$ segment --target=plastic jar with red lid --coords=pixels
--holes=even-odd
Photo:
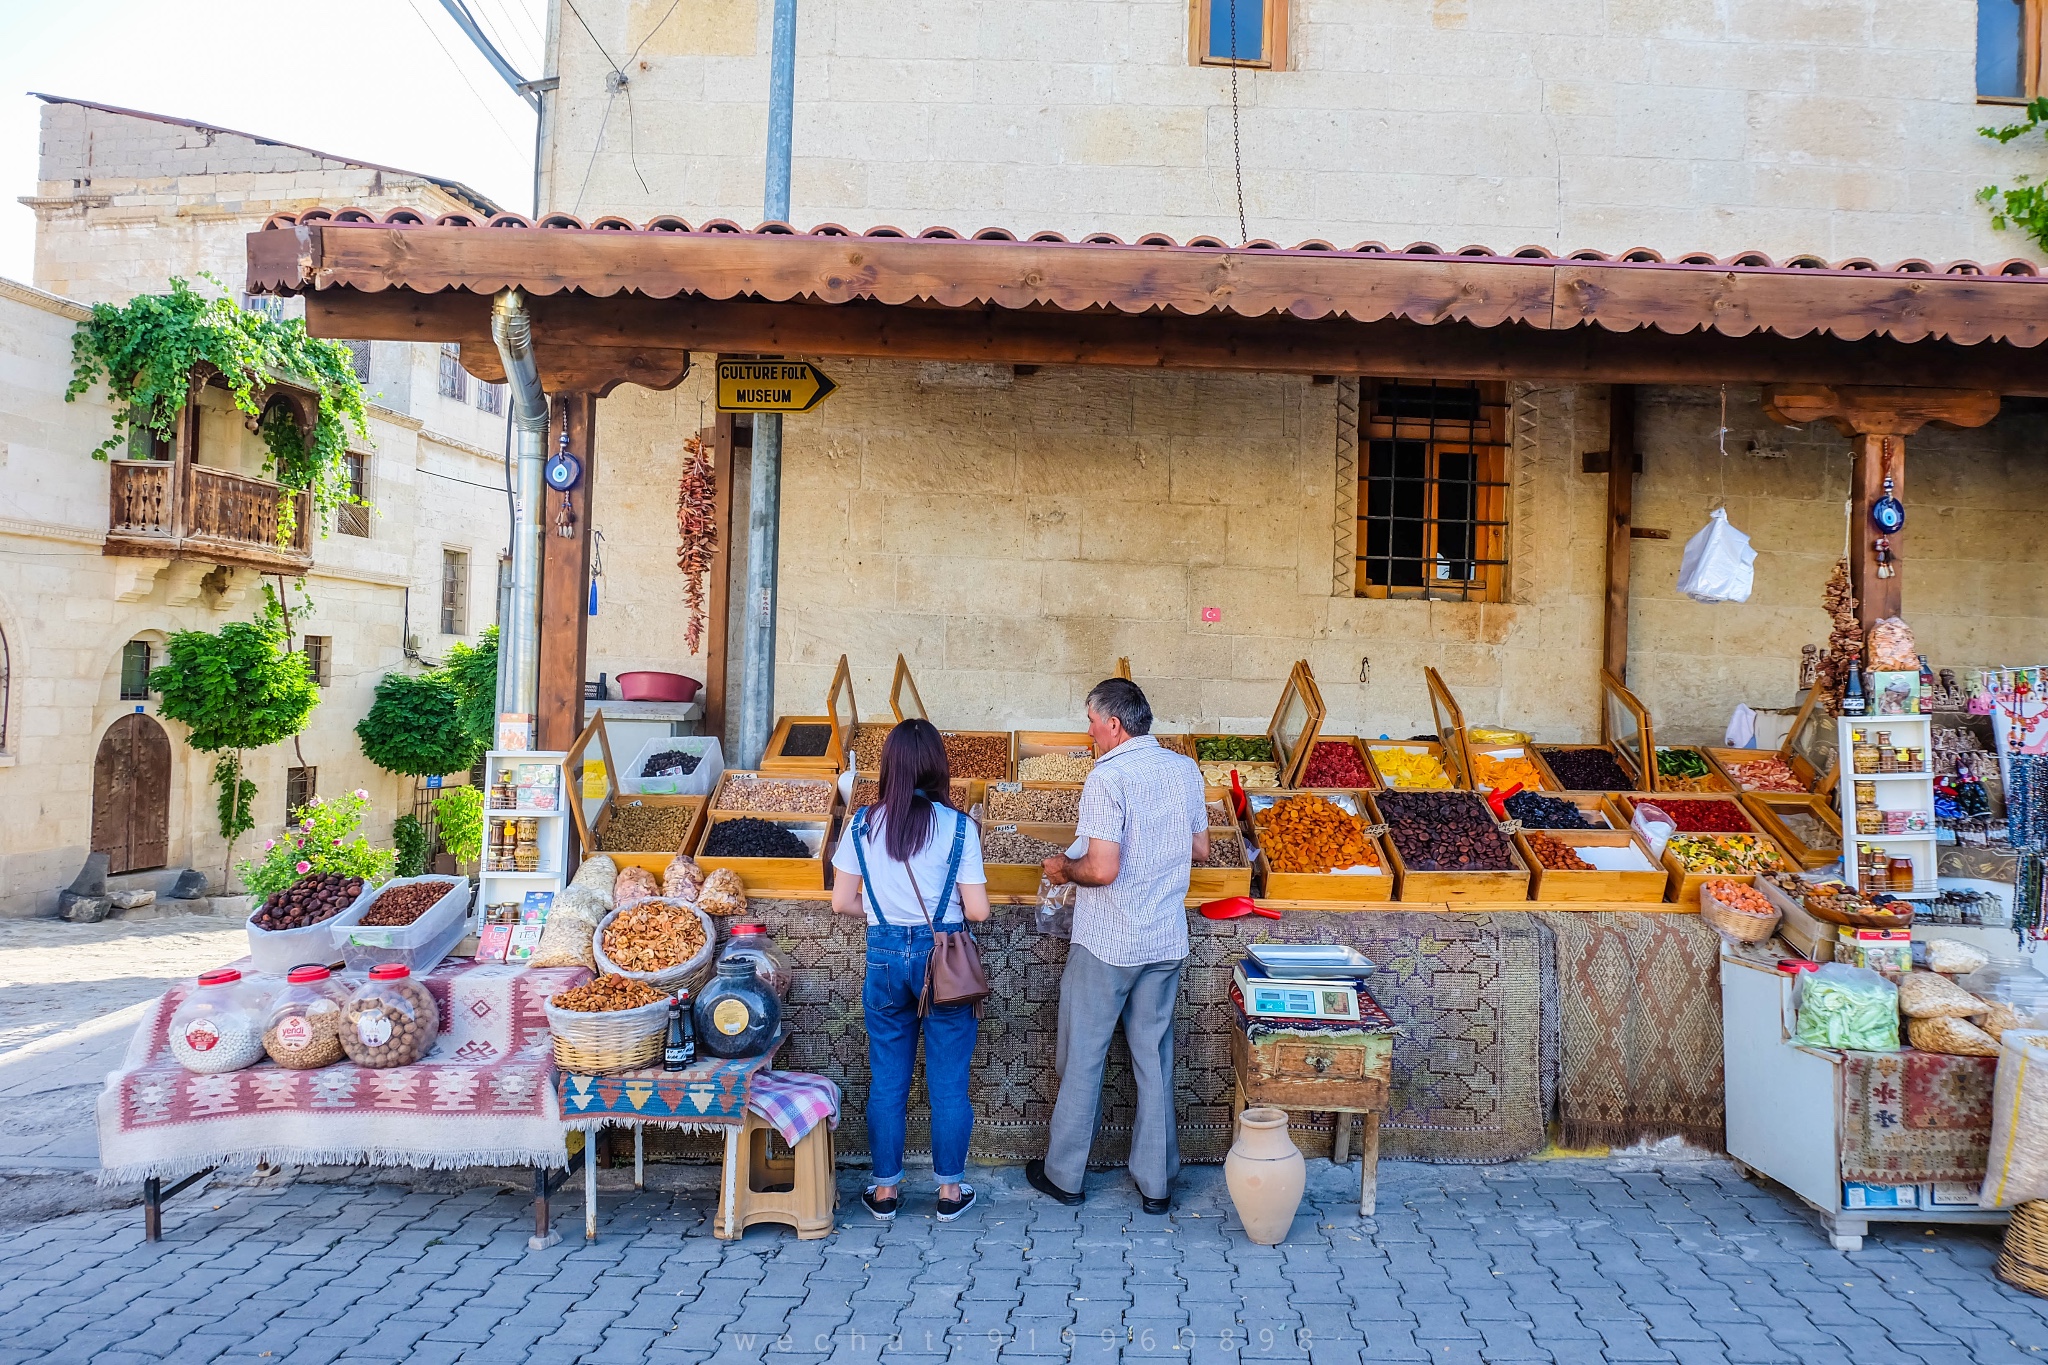
[[[340,1038],[342,1009],[351,993],[324,965],[306,965],[291,969],[285,988],[272,999],[262,1038],[265,1053],[279,1066],[294,1069],[310,1069],[331,1065],[345,1056]]]
[[[342,1009],[340,1042],[349,1059],[365,1067],[381,1068],[408,1065],[421,1059],[433,1046],[439,1031],[438,1007],[425,985],[413,978],[404,964],[381,964],[371,969],[368,980],[352,994]]]
[[[263,1060],[262,1023],[268,1000],[268,992],[233,968],[220,968],[201,974],[192,993],[182,1002],[172,1016],[168,1031],[168,1045],[175,1059],[188,1070],[207,1075],[239,1070]]]
[[[773,945],[765,925],[749,922],[734,924],[727,943],[718,956],[719,963],[744,958],[754,961],[756,978],[761,985],[773,992],[779,1001],[787,1001],[794,983],[793,969],[787,958]]]

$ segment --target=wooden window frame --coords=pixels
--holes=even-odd
[[[491,415],[503,415],[505,408],[505,386],[477,380],[475,387],[475,406],[481,411]]]
[[[469,551],[455,547],[444,547],[440,615],[441,635],[463,636],[468,634],[470,559]],[[451,572],[459,560],[460,567],[459,583]]]
[[[344,458],[352,495],[365,501],[358,503],[343,503],[335,509],[336,531],[341,534],[368,538],[370,534],[370,509],[368,502],[370,477],[369,456],[365,453],[350,451],[345,453]]]
[[[298,819],[299,813],[318,796],[317,765],[288,767],[285,786],[285,820],[288,825]]]
[[[462,367],[459,343],[445,342],[440,345],[438,357],[438,390],[441,396],[463,402],[468,401],[468,376]]]
[[[305,656],[315,685],[323,688],[331,686],[332,672],[332,636],[306,635],[301,637],[302,642],[301,651]]]
[[[1419,388],[1431,380],[1362,380],[1358,424],[1355,595],[1377,599],[1497,602],[1506,600],[1509,519],[1508,454],[1506,384],[1500,381],[1435,381],[1441,385],[1478,390],[1480,419],[1470,422],[1444,418],[1423,419],[1378,416],[1376,399],[1382,384],[1396,383]],[[1472,517],[1474,576],[1464,579],[1435,579],[1425,576],[1420,587],[1369,582],[1371,444],[1377,440],[1424,441],[1427,464],[1421,559],[1426,567],[1437,555],[1439,458],[1446,452],[1475,455]]]
[[[123,701],[146,701],[151,695],[147,679],[154,663],[152,643],[145,640],[129,640],[122,647],[119,699]],[[141,647],[143,663],[142,677],[138,690],[131,690],[127,674],[130,654],[137,646]]]
[[[2017,107],[2026,105],[2043,94],[2042,69],[2044,26],[2044,10],[2048,10],[2048,0],[2023,0],[2021,43],[2021,80],[2023,92],[2020,96],[1993,96],[1976,93],[1975,100],[1978,104]]]
[[[1228,58],[1208,56],[1210,31],[1209,14],[1211,0],[1189,0],[1189,56],[1191,65],[1229,68],[1233,66],[1246,69],[1285,70],[1287,66],[1290,0],[1260,0],[1264,7],[1261,60],[1240,59],[1234,62]]]

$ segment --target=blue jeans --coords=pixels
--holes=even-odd
[[[972,1005],[936,1006],[921,1020],[917,1012],[933,938],[930,928],[872,925],[867,928],[866,970],[862,998],[871,1076],[866,1114],[874,1184],[893,1185],[902,1180],[907,1106],[921,1029],[923,1033],[934,1173],[941,1186],[963,1179],[974,1117],[969,1095],[970,1069],[979,1027]]]

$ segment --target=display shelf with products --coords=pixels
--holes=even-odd
[[[1937,895],[1938,831],[1936,827],[1931,715],[1840,716],[1837,720],[1837,750],[1845,759],[1835,793],[1842,830],[1844,878],[1852,887],[1920,900]]]
[[[522,904],[529,892],[560,893],[566,883],[565,863],[570,800],[564,752],[492,750],[485,756],[485,832],[476,905],[480,915],[494,907]]]

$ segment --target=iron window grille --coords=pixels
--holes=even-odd
[[[1367,381],[1361,426],[1357,593],[1364,596],[1470,601],[1501,601],[1505,585],[1507,514],[1505,386],[1497,383]]]
[[[439,359],[439,391],[442,396],[462,401],[467,398],[467,376],[461,364],[459,343],[443,343],[440,348]]]
[[[351,358],[351,368],[359,383],[368,383],[370,376],[371,352],[371,342],[363,340],[351,340],[343,343],[349,350]]]
[[[349,493],[352,500],[341,504],[336,508],[336,529],[342,534],[365,537],[370,535],[370,510],[367,504],[367,456],[351,452],[344,455],[348,477]]]
[[[331,637],[308,635],[303,637],[303,652],[314,683],[323,688],[331,685]]]
[[[476,405],[479,410],[492,415],[502,415],[505,407],[505,386],[478,381],[476,396]]]
[[[286,784],[285,819],[287,824],[297,821],[302,810],[312,802],[317,795],[317,766],[288,767]]]
[[[441,633],[447,635],[463,635],[467,633],[468,554],[460,551],[444,550],[441,608]]]
[[[152,647],[148,641],[136,640],[124,644],[122,656],[120,698],[125,701],[146,700],[150,694],[148,680],[152,663]]]

